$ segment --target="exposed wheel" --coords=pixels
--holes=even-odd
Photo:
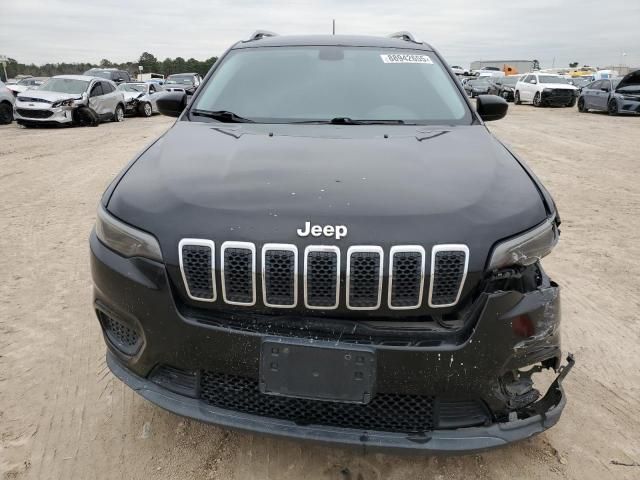
[[[541,95],[540,92],[537,92],[534,97],[533,101],[533,105],[536,107],[541,107],[542,105]]]
[[[138,111],[141,116],[147,117],[151,117],[153,112],[151,104],[147,102],[145,102],[138,107]]]
[[[0,124],[10,124],[13,120],[13,108],[11,104],[7,102],[2,102],[4,103],[0,103]]]
[[[578,108],[579,112],[586,113],[588,112],[588,109],[586,108],[585,101],[583,97],[580,97],[578,100]]]
[[[124,121],[124,107],[120,104],[119,103],[116,107],[113,120],[116,122],[120,122]]]
[[[613,116],[618,115],[618,108],[617,101],[614,99],[613,99],[609,101],[608,108],[608,113]]]
[[[519,91],[516,91],[514,97],[514,102],[516,105],[520,105],[521,103],[520,95]]]

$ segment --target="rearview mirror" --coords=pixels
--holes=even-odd
[[[157,105],[158,109],[161,114],[173,117],[178,117],[186,107],[187,101],[186,93],[182,92],[168,92],[158,98]]]
[[[506,100],[496,95],[478,95],[476,102],[476,110],[483,121],[493,121],[501,119],[506,115],[508,108],[508,104]]]

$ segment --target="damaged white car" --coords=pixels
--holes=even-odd
[[[123,93],[125,100],[126,113],[136,114],[142,116],[148,117],[158,112],[156,100],[161,96],[162,87],[153,83],[139,82],[128,82],[118,85],[117,89]]]
[[[86,117],[92,117],[94,123],[111,120],[119,122],[124,120],[125,102],[123,93],[117,89],[113,82],[102,78],[80,75],[59,75],[51,78],[36,90],[29,90],[19,94],[16,98],[14,116],[17,123],[24,126],[46,125],[81,124],[86,122]]]

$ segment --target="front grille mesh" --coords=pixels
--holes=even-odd
[[[349,259],[349,290],[348,305],[353,308],[373,308],[379,306],[379,301],[380,283],[381,279],[380,274],[381,262],[380,253],[376,252],[367,252],[361,251],[352,253]]]
[[[21,109],[17,109],[17,111],[21,116],[26,118],[45,119],[51,117],[53,114],[53,112],[48,110],[39,110]]]
[[[390,298],[390,306],[395,307],[414,307],[419,306],[423,272],[422,271],[423,258],[421,252],[397,252],[393,254],[392,265],[392,284]]]
[[[290,250],[267,250],[264,255],[264,273],[265,303],[270,305],[285,306],[293,306],[295,303],[295,252]]]
[[[191,296],[199,299],[210,300],[214,298],[214,292],[212,274],[212,251],[211,247],[202,245],[182,245],[182,260],[183,268],[188,290]]]
[[[466,253],[462,251],[440,251],[435,253],[433,270],[431,304],[434,305],[448,305],[456,302],[464,274],[464,270],[466,259]]]
[[[448,307],[457,304],[466,277],[469,252],[465,245],[435,245],[431,253],[431,277],[425,277],[425,249],[420,246],[395,246],[390,249],[390,259],[386,263],[383,248],[375,246],[351,246],[346,255],[346,281],[341,283],[341,252],[337,247],[325,246],[306,247],[303,270],[298,268],[297,246],[286,244],[265,244],[257,261],[255,244],[245,242],[224,242],[221,251],[222,292],[225,303],[248,306],[256,304],[256,263],[262,271],[261,297],[266,307],[293,308],[298,304],[298,277],[304,278],[304,285],[300,292],[304,297],[304,305],[311,309],[336,309],[342,303],[350,310],[366,309],[373,310],[380,308],[383,289],[386,306],[391,309],[417,309],[423,306],[422,296],[425,287],[429,288],[428,306],[433,307]],[[186,239],[181,241],[180,261],[186,289],[192,299],[211,302],[217,299],[217,291],[213,267],[215,255],[214,243],[208,240]],[[342,297],[341,289],[345,290],[346,301],[339,301]]]
[[[414,433],[432,430],[434,426],[434,396],[424,396],[381,393],[376,395],[368,405],[302,399],[262,394],[257,381],[247,377],[207,371],[201,372],[200,391],[201,399],[211,405],[225,409],[266,417],[288,420],[304,425],[310,424],[381,431]]]
[[[225,297],[228,302],[251,304],[254,300],[253,295],[253,253],[250,249],[244,248],[226,248],[224,251],[224,273]]]
[[[334,307],[337,302],[338,256],[336,252],[330,251],[309,251],[307,255],[307,305],[315,307]]]

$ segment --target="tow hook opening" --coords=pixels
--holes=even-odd
[[[506,400],[509,421],[522,420],[537,415],[544,415],[560,404],[563,396],[561,384],[575,363],[574,355],[570,353],[566,359],[567,364],[559,366],[556,370],[553,366],[557,361],[553,358],[531,366],[527,369],[519,369],[510,371],[500,379],[501,388]],[[551,382],[545,394],[541,397],[540,391],[534,387],[533,375],[549,369],[557,372],[555,379]]]

